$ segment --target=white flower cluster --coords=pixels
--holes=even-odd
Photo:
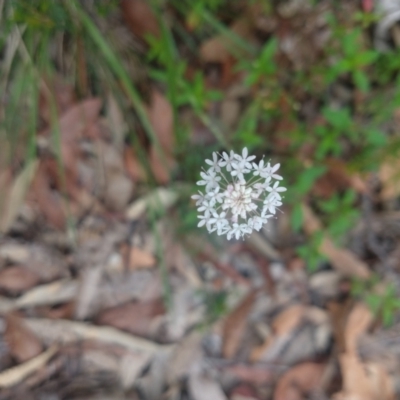
[[[212,160],[205,161],[209,166],[208,170],[204,170],[200,173],[202,180],[198,181],[196,185],[205,186],[205,195],[200,191],[192,197],[198,207],[200,221],[197,226],[205,226],[209,232],[217,231],[218,235],[226,235],[229,241],[233,236],[237,239],[246,235],[251,234],[253,230],[259,231],[276,212],[277,207],[282,205],[280,193],[286,191],[285,187],[279,186],[279,181],[283,178],[276,173],[281,164],[271,166],[269,162],[265,164],[263,158],[258,164],[254,162],[255,156],[249,156],[247,148],[243,148],[241,156],[230,150],[230,155],[225,152],[220,155],[214,151]]]

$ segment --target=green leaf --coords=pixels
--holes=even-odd
[[[354,82],[358,89],[364,92],[366,92],[369,90],[370,86],[369,79],[365,73],[361,70],[355,70],[352,75],[353,77]]]
[[[302,226],[303,222],[303,214],[301,204],[296,204],[292,211],[291,216],[291,225],[294,231],[299,231]]]
[[[303,171],[300,175],[297,181],[293,190],[293,193],[297,192],[299,195],[303,195],[307,193],[312,187],[314,183],[326,170],[326,166],[313,166]]]

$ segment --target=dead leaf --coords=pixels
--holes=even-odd
[[[222,353],[224,357],[229,359],[234,357],[243,339],[247,323],[247,319],[254,302],[257,294],[257,290],[251,290],[248,294],[232,312],[226,318],[223,325],[223,346]]]
[[[227,398],[222,390],[220,386],[215,380],[210,377],[196,373],[192,373],[189,377],[188,385],[191,396],[194,400],[227,400]]]
[[[126,217],[129,219],[134,220],[140,217],[148,208],[152,207],[161,208],[166,210],[170,207],[177,201],[178,195],[176,191],[171,189],[167,189],[162,187],[158,187],[144,196],[138,199],[133,203],[129,206],[126,212]]]
[[[108,177],[107,182],[104,193],[104,202],[108,208],[114,211],[123,211],[126,207],[130,200],[134,189],[134,184],[125,174],[121,173],[116,173]]]
[[[348,317],[344,331],[345,353],[341,355],[339,359],[343,378],[343,390],[334,396],[334,400],[378,400],[383,399],[391,400],[395,398],[393,382],[384,366],[377,363],[362,363],[358,355],[358,341],[360,336],[367,331],[373,319],[373,315],[366,305],[359,303],[353,307]]]
[[[164,156],[160,156],[157,150],[153,146],[150,151],[150,163],[152,170],[153,174],[155,178],[159,184],[167,184],[170,179],[170,172],[175,164],[174,160],[168,155],[164,154]]]
[[[160,29],[155,15],[151,7],[147,1],[143,0],[122,0],[120,3],[121,10],[126,23],[134,35],[138,36],[141,40],[146,39],[146,35],[150,34],[158,38],[160,34]]]
[[[344,190],[350,187],[359,193],[367,193],[367,186],[360,176],[348,170],[348,168],[345,162],[339,159],[330,158],[326,162],[327,171],[315,183],[312,190],[314,194],[320,197],[326,198],[330,197],[339,190]]]
[[[356,276],[362,279],[366,279],[370,276],[371,272],[368,267],[368,265],[358,258],[357,258],[355,254],[348,250],[336,246],[328,236],[324,235],[320,246],[320,250],[329,260],[334,268],[335,268],[346,276]],[[313,212],[310,207],[309,207],[303,202],[302,207],[304,219],[303,225],[305,232],[309,235],[322,230],[322,227],[320,222]]]
[[[272,383],[275,376],[274,371],[265,366],[262,367],[258,366],[243,364],[237,364],[230,366],[228,366],[225,370],[229,375],[233,375],[236,379],[256,385]]]
[[[397,157],[381,164],[379,171],[379,178],[382,185],[381,196],[383,200],[387,200],[394,199],[399,196],[400,192],[400,161]]]
[[[59,123],[60,134],[63,140],[70,141],[81,139],[84,134],[86,129],[92,125],[93,123],[98,121],[99,116],[102,105],[102,101],[97,98],[88,98],[69,108],[66,112],[62,114]]]
[[[138,353],[128,352],[121,358],[119,366],[119,375],[121,383],[124,389],[127,390],[131,388],[142,371],[149,363],[152,358],[150,354],[146,353]]]
[[[169,154],[171,154],[174,148],[173,119],[173,110],[169,101],[157,89],[153,89],[151,96],[151,100],[148,109],[148,114],[149,120],[156,134],[162,149]]]
[[[278,382],[275,390],[273,400],[307,400],[312,391],[319,388],[322,376],[325,368],[324,364],[308,362],[299,364],[292,368],[282,375]]]
[[[156,261],[153,255],[139,248],[139,247],[134,246],[130,248],[129,261],[129,265],[128,263],[129,268],[133,270],[139,268],[149,268],[154,266]]]
[[[73,343],[84,340],[94,340],[101,343],[117,345],[135,352],[143,352],[155,354],[169,348],[139,337],[128,334],[112,327],[102,327],[87,323],[65,320],[59,320],[40,318],[27,318],[24,322],[45,344],[60,343]]]
[[[232,39],[226,35],[219,35],[209,39],[202,43],[200,47],[200,56],[203,61],[207,63],[217,63],[224,64],[232,58],[232,55],[236,55],[243,52]],[[252,23],[250,19],[245,16],[234,22],[229,28],[232,32],[246,40],[252,42],[254,39],[254,33],[252,29]]]
[[[188,376],[192,370],[196,369],[203,355],[201,346],[202,336],[199,331],[194,331],[181,340],[168,359],[168,365],[169,367],[166,372],[166,381],[170,386],[180,381]]]
[[[367,331],[373,320],[373,316],[371,311],[366,305],[362,303],[357,303],[354,307],[348,317],[345,329],[344,336],[346,348],[346,351],[352,353],[357,354],[357,343],[359,336]]]
[[[335,343],[337,348],[339,352],[344,352],[346,347],[344,335],[346,325],[349,314],[354,303],[348,300],[344,302],[330,301],[327,306],[329,313],[332,326],[332,330]]]
[[[22,364],[4,371],[0,372],[0,387],[10,387],[16,385],[28,376],[34,372],[38,370],[46,364],[57,351],[57,347],[54,346],[42,353],[28,361]]]
[[[42,213],[50,223],[57,228],[62,229],[65,227],[65,214],[61,202],[60,196],[50,188],[50,183],[48,178],[47,169],[42,160],[33,182],[32,189],[32,194],[36,201]]]
[[[14,221],[17,217],[21,207],[25,199],[26,194],[29,187],[36,172],[38,165],[37,160],[33,160],[27,163],[27,164],[15,179],[12,185],[11,189],[8,193],[6,204],[0,217],[4,217],[0,219],[0,232],[6,233],[10,228]]]
[[[164,302],[160,299],[144,302],[133,302],[124,304],[120,306],[117,306],[102,312],[97,319],[98,324],[108,325],[139,335],[145,336],[150,334],[151,324],[153,322],[154,318],[165,313]]]
[[[121,109],[117,101],[113,95],[109,93],[107,100],[107,118],[109,127],[113,134],[113,143],[119,151],[123,150],[125,135],[127,133],[128,127],[124,117]]]
[[[28,328],[20,317],[9,313],[6,317],[6,321],[7,325],[4,336],[5,340],[8,344],[11,353],[18,362],[24,362],[36,356],[41,353],[43,348],[41,343],[34,333]]]
[[[152,93],[150,104],[147,111],[150,123],[151,124],[159,142],[160,148],[159,150],[154,144],[150,150],[150,163],[153,172],[158,182],[164,184],[168,182],[170,178],[170,172],[174,165],[174,161],[172,157],[175,142],[174,137],[174,123],[173,110],[171,105],[169,102],[158,90],[154,89]]]
[[[21,266],[11,266],[0,271],[0,288],[10,293],[14,294],[18,294],[31,288],[39,282],[40,278],[36,273],[25,267]]]
[[[131,146],[125,146],[123,158],[124,158],[124,164],[126,172],[131,178],[134,182],[141,181],[146,181],[147,177],[146,173],[142,166],[138,160]]]
[[[292,332],[296,326],[298,326],[305,315],[307,308],[302,305],[296,304],[288,307],[275,318],[272,323],[272,327],[274,335],[272,337],[268,337],[265,342],[260,346],[253,349],[250,360],[254,362],[264,360],[266,357],[269,358],[268,354],[271,348],[277,353],[278,349],[285,345],[290,338]]]
[[[242,383],[234,387],[234,388],[230,394],[230,400],[260,400],[260,397],[257,396],[255,389],[251,386],[247,384]]]
[[[343,390],[333,396],[333,400],[393,400],[396,398],[394,384],[384,367],[376,363],[370,363],[362,364],[357,355],[353,353],[345,353],[339,357],[340,364],[343,378]]]
[[[67,83],[59,76],[55,76],[42,82],[39,101],[39,107],[40,115],[47,124],[51,123],[54,111],[52,107],[56,105],[58,114],[61,115],[69,109],[76,101],[76,97],[74,88],[71,84]]]

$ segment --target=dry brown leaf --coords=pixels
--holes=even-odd
[[[169,101],[157,90],[155,88],[152,92],[150,104],[148,108],[148,112],[149,120],[157,136],[161,147],[167,154],[171,154],[174,148],[173,119],[173,110]]]
[[[233,51],[238,52],[239,50],[233,40],[226,35],[219,35],[205,41],[200,47],[200,56],[203,61],[207,63],[218,63],[225,64],[232,57]],[[247,17],[242,17],[233,23],[230,28],[234,33],[249,41],[253,41],[254,36],[251,20]]]
[[[258,291],[251,290],[234,310],[227,317],[224,322],[223,329],[223,344],[222,353],[225,358],[230,358],[234,357],[243,339],[247,323],[247,319],[256,297]]]
[[[57,76],[42,82],[42,84],[39,101],[39,109],[40,115],[46,123],[50,124],[54,114],[54,104],[57,106],[58,115],[61,115],[74,105],[76,101],[76,97],[74,89],[72,85],[65,82],[60,76]]]
[[[7,325],[4,336],[5,340],[7,343],[11,353],[18,362],[24,362],[40,354],[43,348],[41,343],[34,333],[27,327],[22,319],[16,315],[8,314],[6,317],[6,321]]]
[[[90,98],[84,100],[77,104],[69,108],[66,112],[62,114],[59,123],[59,127],[61,136],[64,141],[73,141],[79,139],[84,135],[86,130],[94,123],[98,121],[100,112],[102,105],[102,101],[97,98]]]
[[[272,323],[272,328],[274,333],[273,337],[269,337],[261,346],[255,348],[252,352],[251,357],[251,361],[256,362],[264,359],[269,350],[275,346],[278,341],[281,343],[286,343],[295,327],[298,326],[304,317],[307,310],[308,309],[304,306],[296,304],[288,307],[277,316]]]
[[[86,323],[66,320],[59,320],[40,318],[28,318],[23,321],[45,344],[62,343],[75,343],[84,340],[94,340],[106,344],[115,344],[124,348],[137,352],[143,352],[155,354],[171,347],[169,346],[163,346],[145,339],[126,333],[111,327],[101,327]]]
[[[168,359],[168,364],[169,368],[166,372],[166,380],[169,385],[175,384],[188,376],[193,369],[196,369],[203,356],[201,344],[202,340],[202,336],[199,331],[194,331],[181,340]]]
[[[361,260],[352,252],[346,249],[336,246],[328,236],[324,234],[320,247],[320,251],[328,258],[332,265],[334,267],[340,272],[347,276],[356,276],[362,279],[366,279],[371,275],[371,271],[369,270],[368,265]],[[320,222],[313,212],[310,207],[303,203],[302,207],[304,219],[303,225],[305,232],[309,235],[322,230],[322,227]]]
[[[278,382],[275,390],[273,400],[305,400],[309,398],[308,394],[319,388],[320,383],[325,367],[324,365],[319,363],[305,362],[306,363],[299,364],[292,368],[282,375]]]
[[[396,398],[395,393],[394,384],[384,367],[376,363],[372,363],[362,364],[357,355],[352,353],[345,353],[339,358],[343,379],[343,390],[333,396],[334,400],[393,400]]]
[[[332,326],[333,335],[335,343],[339,352],[344,352],[346,345],[344,335],[347,320],[353,304],[349,299],[348,301],[344,302],[330,301],[327,306],[329,313]]]
[[[36,273],[29,269],[25,267],[21,266],[11,266],[0,271],[0,288],[9,292],[13,294],[17,294],[22,292],[33,287],[39,282],[40,278]]]
[[[34,372],[38,370],[46,364],[57,351],[57,347],[54,346],[42,353],[28,361],[22,364],[4,371],[0,373],[0,387],[10,387],[16,385],[28,376]]]
[[[131,146],[126,146],[124,149],[124,163],[125,169],[127,173],[131,178],[134,182],[147,180],[146,179],[147,176],[145,171],[138,160]]]
[[[104,202],[108,208],[114,211],[124,211],[130,200],[134,189],[134,184],[124,173],[120,172],[121,173],[115,173],[107,178],[107,182],[104,193]]]
[[[159,183],[164,184],[168,182],[170,178],[170,172],[174,165],[174,161],[172,157],[174,146],[174,134],[173,130],[174,126],[173,121],[173,110],[170,103],[168,101],[158,90],[154,89],[152,93],[151,100],[148,111],[149,120],[157,136],[160,145],[160,149],[153,145],[150,150],[150,164],[155,177]]]
[[[145,251],[139,248],[139,247],[134,246],[130,248],[129,260],[129,264],[128,265],[130,269],[145,268],[149,268],[154,266],[156,261],[154,256],[152,254]]]
[[[57,228],[63,229],[65,226],[66,217],[61,202],[60,197],[51,189],[46,167],[42,161],[41,161],[38,172],[33,180],[32,193],[42,213],[51,224]]]
[[[138,36],[141,39],[146,39],[146,35],[150,34],[154,36],[159,37],[160,33],[160,29],[155,15],[152,10],[150,5],[147,1],[143,0],[122,0],[120,3],[121,10],[126,23],[134,35]]]
[[[107,101],[107,115],[108,125],[113,134],[113,143],[119,151],[122,151],[124,143],[125,137],[128,127],[121,109],[117,101],[113,95],[109,94]]]
[[[149,363],[152,358],[150,354],[146,353],[137,353],[129,352],[124,355],[120,361],[119,367],[119,371],[118,371],[121,383],[124,389],[127,390],[131,388],[142,371]]]
[[[268,367],[263,366],[263,367],[244,364],[235,364],[226,368],[225,371],[239,380],[242,381],[257,385],[270,383],[273,381],[275,373],[272,369],[268,369]]]
[[[37,170],[38,164],[37,159],[27,163],[27,164],[15,179],[9,192],[4,208],[0,207],[2,214],[0,214],[0,232],[6,233],[9,229],[17,217],[26,195],[28,189]]]
[[[357,303],[350,313],[348,317],[345,329],[344,336],[345,344],[347,352],[357,354],[357,343],[359,336],[367,331],[373,320],[373,316],[371,311],[366,305],[362,303]]]
[[[400,159],[396,158],[381,164],[379,171],[379,177],[382,185],[381,196],[383,200],[388,200],[393,199],[399,196],[400,192]]]
[[[236,386],[235,387],[230,394],[230,400],[262,400],[257,395],[255,389],[251,386],[243,383]]]
[[[362,363],[358,355],[357,343],[360,336],[367,331],[373,319],[373,315],[366,305],[358,302],[353,308],[348,317],[344,333],[345,348],[346,352],[340,356],[340,363],[343,379],[343,388],[341,392],[336,394],[334,398],[337,400],[390,400],[395,399],[393,383],[385,368],[381,365],[377,363]]]
[[[127,303],[120,306],[117,306],[102,312],[97,319],[98,324],[108,325],[139,335],[145,336],[149,334],[151,329],[151,324],[155,317],[165,313],[164,303],[161,298],[153,301]]]
[[[202,375],[197,373],[198,374],[191,374],[189,377],[188,387],[193,400],[228,400],[221,388],[219,384],[213,379],[207,376]]]
[[[283,311],[273,320],[272,324],[272,328],[274,332],[277,336],[283,335],[293,330],[301,321],[305,314],[307,310],[305,306],[297,304],[293,304],[295,305],[290,306]]]
[[[368,189],[365,183],[359,175],[349,171],[345,162],[339,159],[331,158],[326,161],[327,172],[316,181],[313,187],[313,193],[320,197],[328,198],[330,197],[339,190],[344,190],[350,187],[359,193],[366,193]]]

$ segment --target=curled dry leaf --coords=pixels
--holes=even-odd
[[[222,390],[220,386],[215,380],[210,377],[202,375],[198,373],[192,373],[189,377],[188,385],[191,396],[194,400],[227,400],[227,398]]]
[[[332,397],[335,400],[395,400],[396,398],[393,380],[382,365],[375,363],[371,363],[363,364],[356,354],[348,352],[340,356],[339,360],[343,378],[343,390]]]
[[[37,159],[27,163],[27,164],[15,179],[12,184],[11,189],[6,197],[4,207],[1,203],[1,197],[0,200],[0,232],[6,233],[10,228],[17,217],[24,201],[28,189],[36,172],[38,165]],[[1,181],[1,176],[0,179],[0,188],[3,188]]]
[[[57,347],[53,346],[44,352],[24,363],[15,367],[9,369],[0,373],[0,387],[2,388],[14,386],[20,382],[34,372],[38,370],[42,367],[54,356],[57,351]]]
[[[247,384],[240,384],[234,388],[230,394],[230,400],[262,400],[257,395],[255,389],[251,386]]]
[[[160,148],[159,150],[154,144],[150,150],[150,163],[154,174],[158,182],[164,184],[168,182],[170,177],[170,172],[174,165],[174,161],[172,157],[174,146],[174,120],[172,107],[169,101],[157,90],[155,89],[152,91],[150,104],[147,111],[150,123],[152,126],[159,142]]]
[[[394,199],[399,196],[400,192],[400,159],[392,159],[380,165],[379,173],[379,177],[382,185],[381,196],[383,200],[387,200]]]
[[[4,336],[10,350],[10,352],[18,362],[24,362],[40,354],[42,350],[42,344],[35,334],[28,328],[20,317],[9,313],[6,317],[6,321],[7,327]]]
[[[371,273],[368,267],[368,265],[361,260],[352,252],[346,249],[336,246],[328,236],[324,234],[320,247],[320,251],[327,257],[334,268],[335,268],[344,275],[349,276],[355,276],[363,279],[367,279]],[[303,226],[306,233],[310,235],[323,229],[320,222],[313,212],[310,207],[309,207],[303,202],[302,207],[304,219]]]
[[[257,366],[246,364],[235,364],[226,368],[225,371],[230,375],[241,381],[256,385],[272,383],[275,375],[274,371],[264,366]]]
[[[39,109],[40,115],[46,123],[50,124],[53,116],[54,111],[53,108],[55,103],[59,115],[61,115],[74,105],[76,101],[76,94],[73,85],[67,83],[59,76],[42,81],[39,102]]]
[[[281,376],[278,382],[275,390],[273,400],[304,400],[308,399],[311,393],[319,388],[320,382],[325,368],[324,364],[308,362],[296,365]]]
[[[287,343],[291,336],[291,334],[295,327],[298,326],[305,315],[307,308],[304,306],[295,304],[288,307],[277,316],[272,323],[272,327],[274,335],[272,337],[268,337],[262,345],[254,349],[251,355],[251,361],[259,361],[271,358],[274,353],[279,353],[279,349]]]
[[[86,130],[98,120],[103,101],[97,98],[89,98],[69,108],[61,117],[59,123],[60,133],[63,140],[69,142],[80,138],[84,135]]]
[[[141,39],[146,39],[146,35],[150,34],[154,36],[159,37],[160,33],[160,29],[155,15],[152,10],[150,3],[144,0],[122,0],[120,3],[122,14],[126,23],[134,35],[138,36]]]
[[[326,198],[330,197],[339,190],[344,190],[350,187],[359,193],[367,193],[367,186],[360,175],[354,173],[348,170],[348,168],[345,162],[339,159],[330,158],[326,162],[327,171],[315,183],[312,190],[318,196]]]
[[[130,146],[125,146],[123,155],[124,159],[124,163],[125,169],[129,177],[135,181],[145,181],[147,176],[145,171],[138,160],[133,150]]]
[[[378,363],[363,363],[358,356],[358,350],[357,346],[360,335],[366,332],[372,321],[373,317],[371,312],[363,303],[358,303],[352,310],[348,317],[344,332],[345,352],[339,358],[343,379],[343,390],[334,396],[334,400],[378,400],[382,399],[389,400],[395,399],[393,382],[384,366]]]
[[[252,290],[228,316],[224,322],[223,329],[223,346],[222,353],[225,358],[230,358],[234,357],[243,339],[247,323],[247,319],[256,298],[257,291]]]
[[[216,36],[205,41],[200,48],[200,56],[203,61],[207,63],[218,63],[225,64],[231,59],[233,54],[238,54],[240,50],[233,40],[225,34]],[[234,22],[230,27],[231,31],[235,34],[250,42],[254,40],[254,34],[251,20],[246,16]]]
[[[128,265],[130,269],[145,268],[153,267],[154,266],[156,261],[154,256],[152,254],[141,249],[138,247],[134,246],[130,248],[129,260],[129,264]]]
[[[145,336],[151,333],[151,329],[154,318],[165,313],[165,308],[162,299],[159,299],[146,302],[134,302],[121,305],[102,312],[97,319],[98,324],[108,325],[139,335]]]
[[[32,194],[45,218],[56,228],[63,229],[65,226],[66,217],[62,205],[60,196],[51,189],[46,167],[42,160],[33,182],[32,189]]]
[[[0,288],[8,292],[13,294],[17,294],[29,289],[36,285],[39,282],[40,278],[36,273],[29,269],[25,267],[21,266],[11,266],[0,271]]]
[[[352,353],[357,354],[357,343],[359,336],[367,331],[373,320],[373,316],[371,311],[364,303],[359,303],[355,305],[348,317],[344,333],[344,337],[346,349],[346,351]]]
[[[175,347],[168,360],[169,367],[166,372],[166,379],[168,384],[171,385],[175,384],[189,375],[191,371],[196,369],[203,355],[201,346],[202,336],[199,332],[194,331],[187,336]]]

